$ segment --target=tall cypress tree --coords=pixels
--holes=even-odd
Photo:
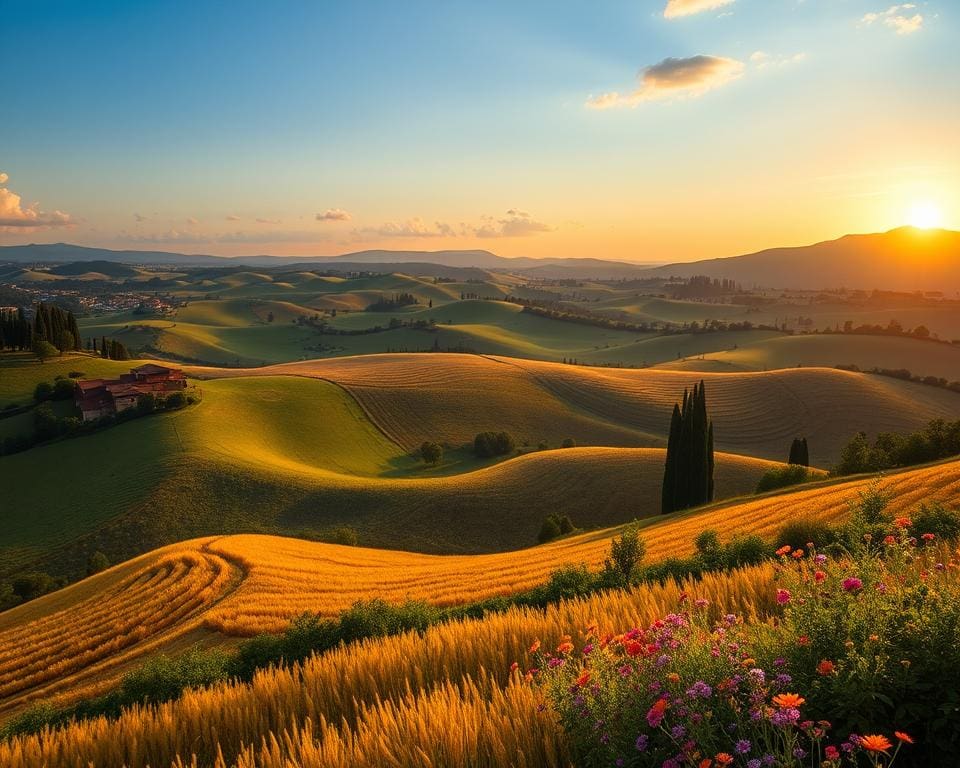
[[[692,393],[685,390],[681,407],[675,404],[670,427],[662,493],[661,512],[665,513],[700,505],[713,499],[714,489],[714,446],[713,425],[707,414],[704,382],[693,386]]]

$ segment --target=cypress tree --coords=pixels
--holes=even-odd
[[[667,449],[663,482],[661,504],[661,513],[665,514],[676,510],[677,477],[677,458],[681,427],[681,411],[679,405],[675,403],[672,412]]]
[[[662,492],[661,511],[665,513],[700,505],[712,500],[714,493],[714,442],[713,425],[707,414],[704,382],[694,385],[692,392],[684,391],[682,406],[675,404],[670,426]]]

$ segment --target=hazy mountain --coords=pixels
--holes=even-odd
[[[97,273],[113,277],[128,277],[140,274],[136,269],[120,262],[103,260],[94,260],[92,261],[78,261],[60,265],[50,268],[49,272],[53,274],[68,277],[90,273]]]
[[[769,249],[741,256],[671,264],[645,271],[647,275],[688,277],[696,275],[734,279],[747,287],[756,285],[771,288],[820,289],[841,287],[891,290],[960,291],[960,232],[945,230],[920,230],[910,227],[903,227],[883,233],[846,236],[808,246]]]

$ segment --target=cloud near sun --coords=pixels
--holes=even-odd
[[[704,55],[699,55],[688,58],[669,58],[643,69],[638,76],[638,87],[629,93],[610,92],[588,99],[587,106],[594,109],[605,109],[628,106],[632,107],[648,101],[700,96],[708,91],[726,84],[741,76],[745,68],[744,63],[735,59]]]
[[[26,206],[22,205],[20,196],[4,186],[0,186],[0,232],[28,232],[43,228],[74,226],[76,222],[69,214],[56,210],[50,213],[39,210],[39,204],[35,203]],[[0,173],[0,185],[5,184],[9,178],[6,173]]]
[[[668,0],[662,16],[668,19],[677,18],[697,14],[706,11],[715,9],[732,4],[735,0]]]

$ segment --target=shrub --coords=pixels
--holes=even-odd
[[[29,572],[15,578],[11,583],[13,592],[21,601],[25,602],[34,599],[54,590],[58,585],[55,579],[45,572]]]
[[[172,410],[179,409],[187,405],[188,401],[187,396],[182,392],[175,392],[165,396],[164,405],[167,410]]]
[[[344,525],[331,528],[325,535],[322,540],[328,543],[349,546],[357,546],[359,542],[359,537],[357,531],[349,526]]]
[[[228,656],[220,650],[204,650],[195,648],[175,658],[163,655],[151,659],[138,669],[123,676],[119,688],[119,695],[124,703],[157,703],[176,698],[184,688],[204,686],[225,678],[228,666]]]
[[[585,596],[591,593],[595,589],[596,578],[584,564],[576,565],[570,564],[562,567],[552,572],[548,582],[536,591],[534,602],[540,605],[544,605],[566,599]]]
[[[837,530],[825,522],[815,519],[798,517],[784,524],[779,530],[776,541],[781,544],[789,544],[794,547],[805,547],[811,542],[817,549],[823,549],[837,542],[838,538]]]
[[[106,569],[110,566],[110,562],[104,553],[98,550],[89,557],[87,567],[86,574],[89,576],[100,572]]]
[[[509,454],[514,450],[515,446],[513,438],[507,432],[495,432],[490,431],[477,434],[474,441],[474,451],[477,456],[481,458],[487,458]]]
[[[571,448],[576,447],[576,441],[572,438],[565,438],[561,444],[561,448]]]
[[[139,396],[137,400],[137,412],[144,415],[153,413],[157,408],[157,399],[153,393],[144,393]]]
[[[33,396],[35,401],[39,403],[51,399],[54,388],[49,382],[39,382],[35,387]]]
[[[550,515],[544,520],[537,538],[538,542],[542,544],[555,539],[561,535],[560,528],[555,515]]]
[[[809,469],[805,466],[797,464],[790,464],[785,466],[772,468],[766,471],[757,484],[756,493],[762,493],[806,482],[810,479]]]
[[[421,457],[426,464],[435,465],[441,461],[443,454],[443,450],[441,445],[435,442],[425,441],[420,448],[420,453]]]
[[[68,378],[58,378],[54,384],[51,399],[58,400],[68,400],[73,399],[76,389],[75,382]]]
[[[603,578],[604,582],[613,586],[626,586],[630,585],[646,553],[646,545],[639,533],[639,526],[634,523],[625,528],[622,534],[611,541],[609,555],[604,564],[603,571]]]
[[[925,534],[933,534],[939,539],[953,542],[960,538],[960,515],[954,510],[948,509],[938,502],[930,504],[921,504],[911,516],[911,524],[908,529],[910,535],[918,540]]]
[[[538,443],[537,450],[542,451],[548,450],[549,446],[547,442],[543,441],[542,441]]]
[[[339,622],[339,637],[344,643],[372,637],[381,637],[411,630],[422,632],[437,620],[439,609],[422,601],[408,601],[399,605],[392,605],[380,599],[366,601],[358,601],[348,610],[341,614]]]

